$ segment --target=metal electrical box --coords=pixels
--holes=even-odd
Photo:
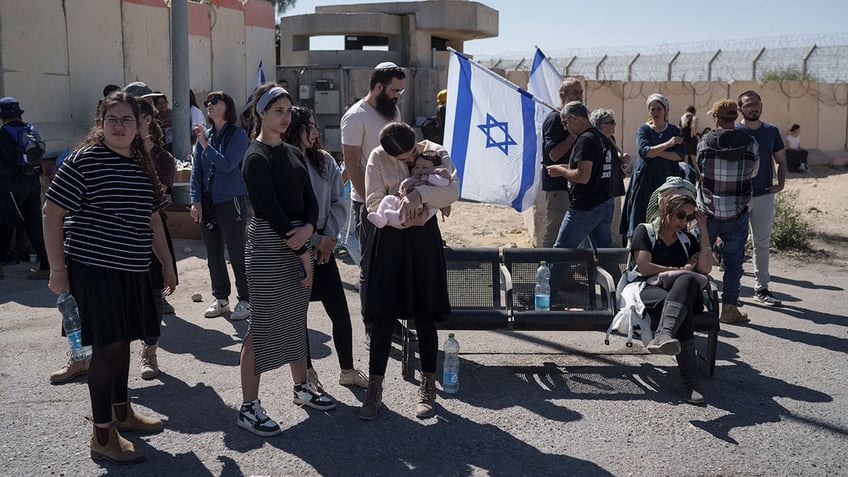
[[[315,114],[326,114],[337,115],[341,113],[339,91],[335,89],[334,81],[329,79],[321,79],[315,81],[314,94],[314,110]]]

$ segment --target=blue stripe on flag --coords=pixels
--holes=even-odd
[[[458,61],[460,69],[457,91],[456,109],[452,142],[451,158],[454,164],[458,178],[460,182],[460,195],[463,182],[463,177],[468,151],[468,143],[470,131],[473,105],[473,98],[471,88],[471,66],[468,60],[459,54],[453,54]]]
[[[537,47],[531,69],[531,75],[540,67],[544,60],[545,56],[538,47]]]
[[[523,199],[526,192],[530,189],[533,184],[535,174],[537,147],[537,140],[535,124],[535,103],[531,96],[523,95],[521,96],[523,123],[523,154],[521,170],[521,182],[520,189],[516,197],[512,203],[512,207],[519,211],[523,210]]]

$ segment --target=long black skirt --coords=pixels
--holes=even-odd
[[[422,226],[399,229],[388,226],[377,230],[372,244],[371,263],[366,290],[365,313],[366,321],[389,320],[400,318],[414,318],[416,322],[439,321],[451,312],[447,286],[447,280],[443,244],[436,215]]]
[[[67,261],[71,293],[76,300],[81,320],[81,336],[82,344],[101,348],[117,342],[158,337],[160,333],[160,315],[157,304],[160,299],[161,290],[153,288],[149,272],[128,272],[87,265],[71,259]]]

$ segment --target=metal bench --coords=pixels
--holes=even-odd
[[[445,248],[447,281],[452,313],[436,324],[438,329],[449,330],[585,331],[605,331],[617,312],[616,285],[627,264],[629,250],[624,248],[598,249],[532,249],[510,248],[501,250],[494,248],[459,249]],[[714,376],[718,332],[719,328],[718,309],[695,315],[695,331],[707,334],[706,346],[697,353],[706,362],[708,375]],[[551,311],[536,311],[534,307],[536,271],[541,260],[547,261],[560,277],[558,284],[552,284]],[[414,350],[407,331],[414,325],[408,322],[401,339],[402,371],[405,378],[412,378],[414,370],[410,364],[414,357]],[[713,303],[718,303],[713,289]]]

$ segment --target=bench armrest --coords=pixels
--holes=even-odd
[[[595,268],[597,279],[597,283],[604,291],[609,307],[612,312],[617,313],[618,309],[616,295],[616,285],[611,274],[602,267],[596,266]]]

